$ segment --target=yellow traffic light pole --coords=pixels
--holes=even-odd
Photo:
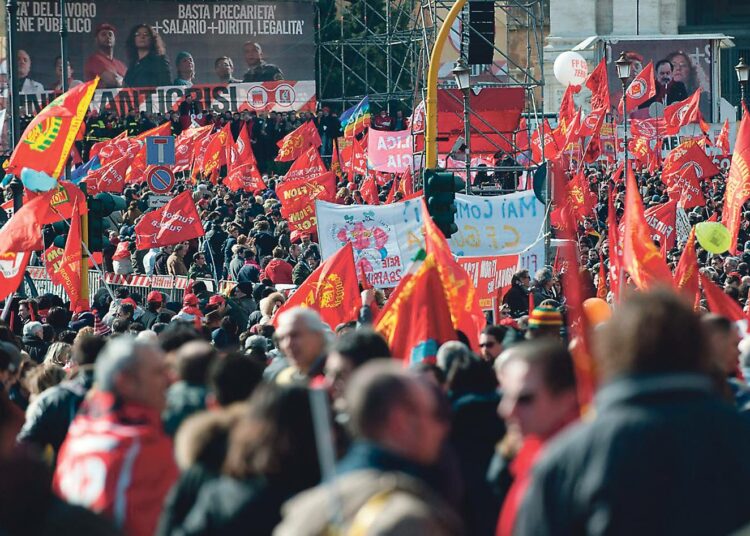
[[[437,93],[438,73],[444,45],[448,39],[452,25],[465,5],[466,0],[456,0],[448,13],[439,30],[431,53],[426,86],[425,113],[425,169],[435,169],[437,165]]]

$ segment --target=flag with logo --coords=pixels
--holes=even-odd
[[[657,239],[660,245],[662,255],[666,258],[667,252],[674,248],[676,244],[676,220],[677,200],[671,200],[671,201],[651,207],[645,211],[645,218],[651,229],[653,237]]]
[[[378,195],[378,188],[374,178],[370,177],[367,177],[360,186],[360,191],[363,199],[367,204],[372,205],[379,205],[380,203]]]
[[[722,172],[719,169],[707,155],[697,139],[687,139],[671,151],[664,161],[662,173],[662,179],[670,187],[677,178],[682,178],[690,180],[694,180],[716,176]]]
[[[314,145],[310,145],[293,163],[287,172],[283,177],[283,180],[294,180],[314,178],[326,173],[327,170],[318,150]]]
[[[4,300],[8,296],[15,292],[19,287],[21,283],[31,255],[31,251],[23,252],[6,251],[0,254],[0,300]]]
[[[198,212],[192,197],[192,193],[186,190],[174,198],[163,207],[146,213],[140,221],[135,225],[136,247],[140,250],[176,244],[188,240],[199,237],[205,234]]]
[[[449,306],[444,292],[435,292],[442,284],[437,261],[433,255],[427,255],[423,261],[416,261],[404,275],[375,322],[375,328],[386,340],[394,357],[402,360],[405,366],[424,361],[434,362],[439,348],[443,343],[457,338],[453,325]]]
[[[316,229],[316,219],[315,200],[333,201],[336,193],[336,177],[331,171],[313,179],[290,181],[285,181],[277,185],[276,192],[281,203],[281,209],[282,217],[288,221],[290,230],[295,230],[314,233]]]
[[[321,317],[333,330],[340,324],[357,319],[361,304],[359,288],[353,253],[352,243],[348,242],[331,257],[327,259],[317,268],[310,275],[297,289],[274,315],[272,323],[276,327],[279,315],[286,311],[296,307],[308,307],[318,312]]]
[[[720,132],[717,137],[715,141],[715,146],[721,150],[721,156],[728,156],[730,153],[729,130],[729,122],[727,117],[724,123]]]
[[[673,276],[674,284],[675,288],[686,296],[694,303],[699,299],[699,283],[698,272],[699,266],[695,246],[696,242],[695,229],[693,226],[684,248]]]
[[[14,149],[7,163],[6,173],[20,177],[22,168],[27,168],[45,173],[54,178],[60,178],[73,144],[80,129],[99,80],[98,76],[93,80],[79,85],[57,97],[32,119],[24,131],[19,142]]]
[[[700,111],[700,102],[701,88],[699,87],[690,98],[669,105],[664,108],[664,118],[666,125],[666,135],[677,135],[682,127],[686,125],[695,123],[699,124],[701,129],[704,133],[708,132],[709,127],[704,120]]]
[[[228,123],[217,132],[213,134],[207,145],[204,157],[202,163],[202,171],[204,176],[213,178],[217,176],[221,167],[227,164],[227,160],[226,153],[230,143],[233,139],[231,131],[231,124]]]
[[[125,155],[99,168],[88,173],[84,181],[87,187],[87,194],[92,195],[101,192],[107,192],[119,194],[123,193],[125,182],[125,176],[131,160],[127,155]]]
[[[224,184],[233,191],[243,190],[247,192],[254,192],[260,190],[265,190],[267,187],[261,176],[252,148],[247,130],[243,128],[240,132],[236,141],[228,149],[227,175],[224,179]]]
[[[642,104],[655,96],[656,92],[653,63],[649,62],[645,68],[635,76],[633,80],[629,85],[625,93],[627,98],[627,109],[629,113],[637,109]],[[623,101],[621,100],[619,104],[618,111],[621,116],[624,114],[623,109]]]
[[[279,151],[275,161],[282,162],[291,161],[296,159],[306,151],[311,145],[317,148],[321,146],[322,142],[314,122],[310,120],[305,123],[287,135],[281,140],[277,144]]]
[[[600,109],[610,110],[610,99],[608,77],[607,73],[606,58],[603,58],[594,70],[588,76],[585,82],[585,86],[591,91],[591,106],[593,110]]]
[[[17,251],[15,252],[43,250],[41,235],[43,226],[71,218],[73,213],[73,207],[77,206],[79,213],[86,213],[88,209],[83,192],[76,186],[68,182],[61,182],[58,187],[31,198],[21,208],[0,230],[0,252]]]
[[[184,171],[189,170],[195,155],[195,149],[200,140],[211,135],[212,125],[206,125],[201,127],[191,127],[181,132],[175,140],[175,165],[173,169],[174,172]]]

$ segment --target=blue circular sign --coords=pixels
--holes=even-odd
[[[170,169],[162,166],[157,166],[150,170],[147,176],[147,184],[152,191],[157,194],[163,194],[171,191],[174,186],[174,175]]]

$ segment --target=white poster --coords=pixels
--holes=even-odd
[[[376,288],[395,287],[417,251],[424,246],[421,227],[421,197],[388,205],[342,205],[316,201],[319,240],[323,259],[330,257],[347,241],[352,241],[358,272],[364,272],[369,282]],[[448,241],[455,256],[477,256],[519,254],[519,266],[533,273],[545,265],[543,230],[545,206],[534,197],[533,190],[489,197],[456,195],[458,232]]]
[[[347,242],[352,242],[357,271],[364,274],[370,284],[377,288],[396,287],[409,264],[423,244],[419,211],[421,207],[421,198],[393,204],[377,206],[363,205],[340,205],[316,200],[316,207],[319,242],[323,259],[328,258]]]

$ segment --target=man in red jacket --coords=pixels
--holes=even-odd
[[[96,391],[84,404],[71,425],[66,439],[61,448],[53,484],[56,492],[66,501],[86,507],[111,519],[118,529],[130,536],[150,536],[154,533],[165,496],[179,474],[173,458],[171,439],[163,432],[160,415],[165,406],[165,394],[168,383],[164,355],[158,346],[128,337],[120,337],[107,343],[97,360],[95,372]]]
[[[284,260],[285,254],[284,248],[279,247],[275,247],[272,253],[273,257],[266,266],[263,273],[263,277],[272,281],[274,285],[279,284],[292,284],[292,274],[293,268],[291,264]]]

